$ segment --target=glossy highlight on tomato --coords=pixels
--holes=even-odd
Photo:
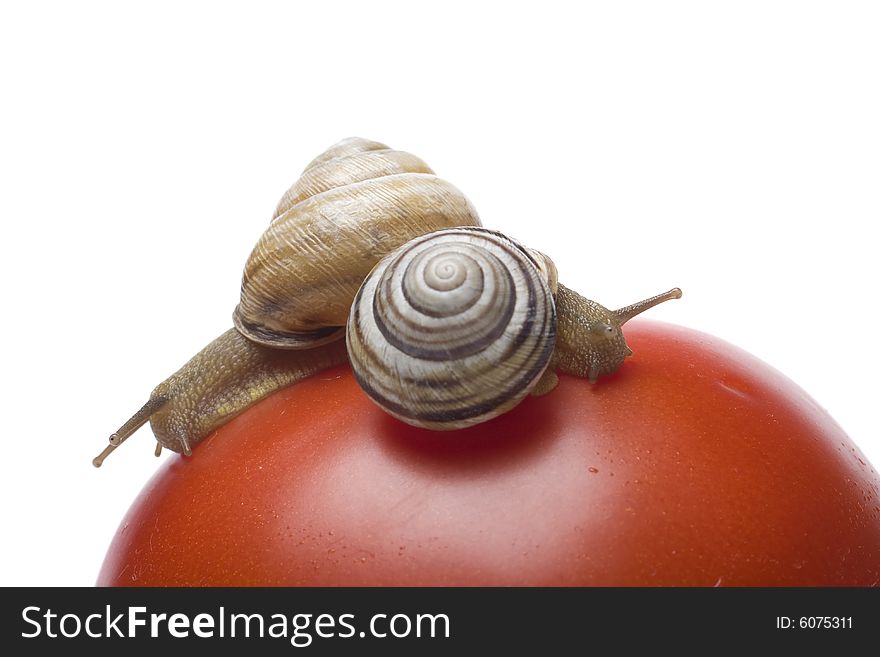
[[[135,501],[115,535],[98,578],[98,585],[499,585],[868,586],[880,581],[880,477],[844,432],[812,398],[778,371],[724,341],[689,329],[641,320],[627,325],[627,340],[635,353],[617,373],[595,384],[563,375],[552,394],[526,400],[512,412],[475,428],[446,433],[413,428],[388,416],[368,401],[346,366],[333,369],[272,395],[227,424],[197,447],[190,458],[175,455],[164,464]]]

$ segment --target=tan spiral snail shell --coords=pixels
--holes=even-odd
[[[310,164],[280,202],[274,219],[259,240],[245,266],[240,303],[232,318],[237,329],[252,341],[278,348],[307,348],[341,338],[354,296],[367,274],[381,257],[413,238],[441,228],[481,225],[475,209],[457,188],[435,175],[420,158],[374,142],[355,139],[341,142]]]
[[[557,370],[594,380],[617,369],[630,352],[620,330],[624,322],[645,309],[681,294],[678,288],[613,312],[557,283],[556,269],[550,259],[497,233],[482,230],[475,208],[457,188],[436,176],[420,158],[369,140],[350,138],[335,145],[313,160],[282,198],[270,224],[254,248],[243,273],[241,300],[233,315],[234,325],[153,390],[146,404],[110,436],[110,443],[93,461],[95,467],[148,420],[157,440],[157,455],[162,447],[185,454],[222,424],[274,391],[351,358],[360,383],[382,407],[403,420],[430,428],[458,428],[488,419],[515,406],[527,393],[543,394],[555,387]],[[370,276],[379,261],[399,248],[413,258],[411,277],[383,264]],[[386,348],[364,346],[377,335],[398,345],[397,358]],[[495,254],[484,261],[477,257],[477,241]],[[436,262],[433,241],[452,251]],[[401,299],[416,303],[421,313],[413,318]],[[413,389],[405,395],[392,391],[395,382]],[[463,327],[450,322],[439,332],[440,324],[455,317],[466,322]],[[413,293],[425,282],[426,301]],[[405,337],[415,338],[415,347],[403,347]],[[429,346],[436,337],[446,342],[444,347]],[[371,297],[377,287],[390,295]],[[452,292],[441,302],[435,298],[440,292]],[[425,277],[429,261],[437,267]],[[348,340],[342,340],[348,322]]]

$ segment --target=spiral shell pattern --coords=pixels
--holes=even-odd
[[[492,418],[517,405],[538,381],[548,365],[555,344],[556,316],[553,298],[546,277],[532,252],[499,233],[478,228],[456,228],[418,237],[383,259],[368,277],[356,296],[347,328],[347,346],[352,367],[359,384],[376,403],[393,416],[412,425],[438,430],[465,428]]]
[[[365,277],[383,256],[415,237],[443,228],[481,225],[475,208],[455,186],[440,178],[418,157],[368,140],[353,138],[339,142],[313,161],[283,197],[271,223],[252,251],[243,273],[240,302],[233,315],[234,326],[251,341],[278,348],[304,349],[341,338],[354,296]]]

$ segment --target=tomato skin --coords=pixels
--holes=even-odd
[[[483,425],[447,434],[413,428],[383,414],[359,389],[347,367],[336,368],[277,393],[236,418],[198,446],[191,458],[172,456],[146,486],[121,523],[100,572],[97,585],[762,585],[872,585],[880,576],[880,478],[842,429],[802,390],[773,368],[719,339],[684,328],[639,320],[627,325],[627,340],[635,353],[617,373],[595,384],[563,375],[557,389]]]

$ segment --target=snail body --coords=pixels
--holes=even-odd
[[[273,349],[247,339],[235,329],[229,329],[199,352],[180,369],[157,386],[145,406],[111,437],[110,447],[115,448],[148,420],[160,446],[189,455],[192,447],[218,427],[230,420],[243,410],[272,392],[346,360],[344,342],[336,341],[300,351]],[[98,464],[113,450],[108,448]]]
[[[378,406],[407,423],[431,429],[457,429],[490,419],[512,408],[528,394],[546,394],[557,384],[557,370],[592,380],[615,371],[630,353],[620,327],[635,314],[682,293],[677,289],[613,312],[559,284],[553,260],[497,232],[482,229],[475,208],[457,188],[436,176],[421,159],[376,142],[353,138],[338,143],[313,160],[280,201],[271,222],[255,246],[243,272],[241,300],[233,315],[234,328],[225,332],[154,389],[147,403],[110,438],[110,443],[93,462],[95,467],[148,420],[158,441],[156,454],[163,448],[187,454],[212,431],[270,393],[350,358],[355,377]]]

